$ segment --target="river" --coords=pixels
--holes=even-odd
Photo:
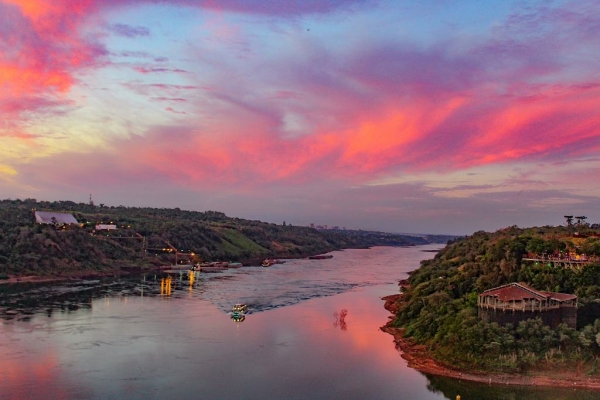
[[[202,273],[192,282],[186,277],[175,277],[169,282],[159,275],[47,284],[0,285],[0,399],[323,399],[455,399],[459,394],[461,399],[596,399],[600,393],[591,391],[491,386],[424,375],[408,367],[394,346],[393,337],[378,330],[389,318],[381,297],[398,292],[397,281],[419,266],[420,260],[431,258],[440,244],[406,248],[381,247],[332,252],[333,258],[322,260],[292,260],[269,267],[247,267],[214,274]],[[234,322],[229,313],[235,303],[246,303],[249,307],[244,321]]]

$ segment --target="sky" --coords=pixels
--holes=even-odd
[[[110,206],[157,207],[221,211],[232,217],[298,225],[314,224],[393,232],[469,234],[479,230],[492,231],[516,224],[521,227],[564,224],[564,215],[585,215],[590,223],[600,223],[600,8],[595,0],[532,1],[235,0],[0,0],[0,198],[87,201]]]

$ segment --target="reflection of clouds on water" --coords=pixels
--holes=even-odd
[[[389,316],[380,298],[398,290],[396,282],[417,266],[422,253],[417,249],[383,249],[374,249],[379,266],[364,259],[364,250],[337,252],[331,262],[295,260],[268,268],[245,268],[220,274],[204,274],[194,280],[190,292],[190,281],[173,276],[171,296],[160,295],[160,275],[143,278],[95,281],[90,284],[72,283],[21,288],[21,294],[0,287],[1,299],[49,296],[52,300],[37,307],[42,314],[34,314],[29,322],[0,320],[0,378],[1,398],[116,398],[139,399],[162,398],[199,398],[239,399],[243,398],[328,399],[332,398],[454,400],[459,393],[463,399],[569,399],[588,400],[596,397],[582,395],[580,390],[570,391],[508,388],[428,378],[407,366],[394,347],[393,338],[379,330]],[[44,313],[47,308],[91,300],[90,309],[73,311],[56,309],[50,319]],[[230,317],[235,303],[247,303],[250,309],[244,322],[233,322]],[[392,284],[372,287],[383,280]],[[328,295],[339,291],[346,292],[335,296]],[[342,320],[348,330],[342,330]]]
[[[423,252],[408,252],[408,257],[402,260],[395,259],[398,253],[392,248],[379,247],[367,250],[349,250],[333,252],[334,258],[323,260],[288,260],[285,264],[275,265],[267,269],[258,267],[248,268],[231,273],[234,278],[218,291],[209,290],[215,282],[207,281],[208,289],[204,297],[225,311],[229,309],[231,302],[243,302],[249,305],[249,313],[269,310],[281,307],[290,306],[309,299],[339,294],[361,287],[383,284],[394,283],[406,276],[406,264],[416,268],[423,257]],[[378,259],[377,265],[370,264],[374,258]],[[373,257],[374,251],[378,256]]]
[[[334,312],[335,321],[333,325],[336,329],[339,326],[342,331],[347,331],[347,324],[345,320],[345,318],[348,314],[348,310],[346,309],[342,309],[339,314],[336,310],[336,312]]]

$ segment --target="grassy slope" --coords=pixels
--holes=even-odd
[[[114,272],[125,266],[137,266],[143,268],[174,263],[174,254],[161,249],[168,249],[170,244],[184,253],[194,253],[193,257],[180,256],[179,261],[190,262],[219,260],[253,262],[266,257],[300,257],[345,248],[385,244],[402,245],[428,243],[424,238],[389,234],[384,237],[379,233],[357,231],[351,232],[319,231],[306,227],[283,226],[274,224],[228,217],[223,213],[211,211],[198,212],[170,209],[95,206],[67,201],[55,202],[41,202],[31,199],[26,200],[0,200],[0,273],[10,274],[63,275],[75,275],[87,272]],[[35,224],[32,209],[72,213],[83,226],[66,230],[56,229],[52,226]],[[116,224],[120,229],[112,232],[94,232],[95,224]],[[142,243],[137,233],[146,238],[149,257],[141,258]]]

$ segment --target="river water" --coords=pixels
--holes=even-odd
[[[440,244],[408,248],[377,247],[370,249],[333,252],[333,258],[322,260],[292,260],[269,267],[246,267],[215,274],[202,273],[191,282],[187,276],[176,276],[169,281],[160,275],[52,284],[0,285],[0,399],[396,399],[475,399],[597,399],[600,393],[591,391],[521,388],[485,385],[424,375],[408,367],[394,346],[392,337],[378,330],[389,318],[381,297],[398,292],[397,281],[419,266],[419,261],[431,257]],[[237,303],[246,303],[249,307],[244,321],[236,322],[231,318],[231,306]]]

